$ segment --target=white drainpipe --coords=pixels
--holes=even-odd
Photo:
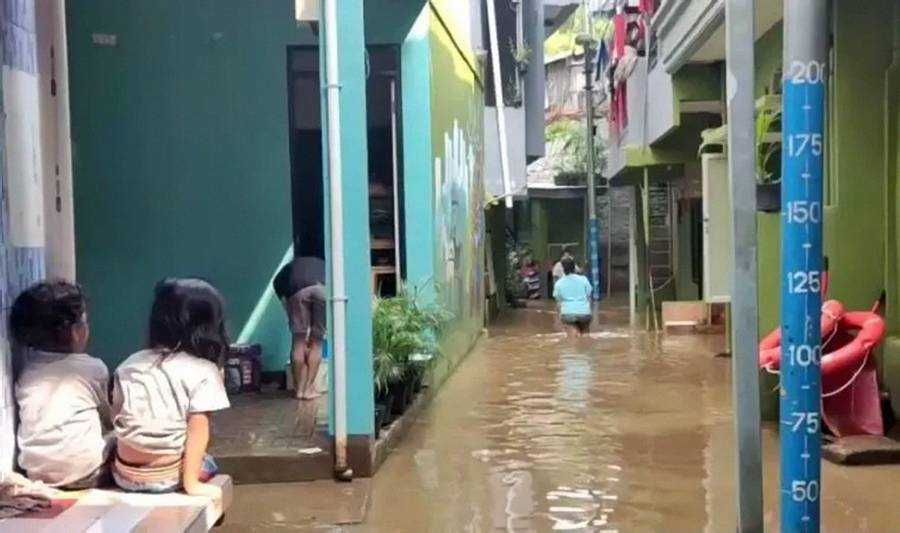
[[[346,312],[347,300],[344,273],[343,210],[342,187],[342,168],[340,110],[340,89],[338,55],[337,16],[337,0],[324,0],[324,23],[325,33],[328,152],[328,164],[330,187],[331,269],[333,326],[334,401],[335,439],[334,445],[335,453],[334,471],[338,478],[347,479],[352,478],[352,470],[348,467],[347,456],[346,356]]]
[[[505,109],[500,61],[498,38],[498,32],[494,0],[486,1],[487,8],[489,37],[492,62],[492,72],[494,84],[495,103],[497,112],[497,117],[501,170],[504,187],[505,204],[507,209],[512,209],[513,205],[512,186],[509,164]]]

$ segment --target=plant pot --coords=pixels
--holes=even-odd
[[[407,388],[404,382],[402,381],[390,385],[390,394],[392,397],[392,401],[390,407],[390,414],[395,415],[402,415],[405,410],[407,403],[406,404]]]
[[[389,389],[384,391],[376,392],[375,399],[375,406],[376,410],[381,409],[383,413],[381,420],[381,427],[383,427],[390,424],[393,419],[391,415],[394,402],[394,396]]]
[[[781,182],[776,183],[769,183],[757,184],[756,188],[757,192],[757,211],[769,213],[776,213],[781,211]]]
[[[380,432],[382,427],[387,425],[386,421],[389,416],[387,407],[383,405],[376,404],[374,410],[374,422],[375,436],[376,440],[380,435]]]
[[[414,376],[410,376],[404,383],[404,391],[405,395],[404,400],[405,408],[408,408],[412,403],[415,397],[416,388],[416,379]]]

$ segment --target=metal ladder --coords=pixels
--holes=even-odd
[[[673,282],[675,269],[674,260],[674,240],[673,201],[672,188],[668,182],[652,183],[649,188],[649,230],[648,259],[651,288],[656,292]]]

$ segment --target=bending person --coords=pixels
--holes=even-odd
[[[273,289],[283,304],[287,314],[292,337],[291,363],[296,399],[310,400],[320,396],[315,384],[322,356],[322,350],[327,328],[325,278],[325,261],[316,257],[296,257],[282,268],[273,281]]]

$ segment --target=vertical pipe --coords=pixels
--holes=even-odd
[[[399,184],[397,120],[397,115],[398,109],[396,95],[396,78],[390,77],[391,117],[391,136],[392,158],[393,193],[394,217],[394,245],[395,267],[395,274],[398,290],[402,279],[400,225],[400,215]]]
[[[636,307],[637,297],[636,293],[637,289],[638,276],[637,269],[637,235],[636,231],[637,221],[637,194],[636,189],[633,185],[630,189],[629,222],[629,300],[630,322],[632,326],[636,325],[637,317],[637,311]]]
[[[587,163],[586,198],[588,205],[589,248],[591,273],[591,283],[593,290],[593,299],[598,300],[601,294],[600,285],[599,244],[599,228],[596,209],[596,197],[594,147],[593,68],[591,57],[593,40],[587,33],[578,37],[578,43],[584,47],[585,104],[586,154]]]
[[[754,51],[754,0],[726,0],[726,34],[728,159],[731,193],[733,244],[733,266],[731,284],[732,363],[732,381],[735,416],[738,532],[761,532],[763,528],[763,515],[758,358],[758,327],[755,152]]]
[[[822,247],[824,108],[828,29],[827,0],[793,0],[784,4],[783,112],[782,207],[781,243],[781,303],[782,347],[780,412],[781,432],[781,531],[819,531],[820,524],[821,378],[820,374],[821,346],[821,313],[823,256]]]
[[[343,259],[344,255],[341,133],[340,120],[340,86],[338,56],[337,0],[325,0],[324,7],[325,14],[326,62],[327,128],[331,234],[331,268],[334,353],[334,374],[335,472],[339,477],[350,476],[347,459],[346,348],[346,309],[347,303]]]
[[[498,32],[496,16],[495,0],[486,0],[488,16],[488,29],[491,52],[493,82],[494,86],[495,102],[497,113],[497,122],[502,176],[504,187],[505,204],[507,209],[513,209],[512,187],[509,164],[508,142],[506,132],[505,101],[504,101],[498,38]]]

